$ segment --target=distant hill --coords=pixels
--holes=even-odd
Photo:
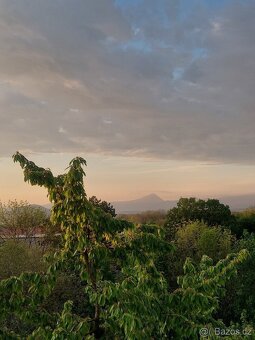
[[[130,213],[128,214],[151,210],[168,210],[174,206],[175,206],[177,201],[167,201],[162,199],[158,196],[155,194],[151,194],[144,197],[138,199],[127,201],[120,201],[112,202],[113,205],[116,211],[116,213],[121,214],[119,213],[125,214]]]
[[[121,213],[134,213],[151,210],[153,211],[158,210],[168,210],[174,206],[176,205],[177,201],[163,200],[157,195],[153,193],[138,199],[127,201],[120,201],[110,202],[114,207],[116,211],[116,213],[120,214]],[[53,204],[49,203],[45,205],[44,204],[43,208],[50,210],[52,205]]]
[[[47,206],[44,206],[36,204],[31,204],[32,207],[39,208],[47,214],[48,217],[50,214],[50,207],[49,209],[47,204]]]
[[[168,210],[175,206],[176,206],[178,200],[163,200],[157,195],[153,193],[151,194],[134,200],[124,201],[119,201],[111,202],[115,209],[117,214],[128,214],[137,213],[145,211]],[[228,196],[218,197],[219,201],[230,206],[231,211],[240,211],[250,207],[255,207],[255,193],[253,194],[240,195],[232,196]],[[51,206],[50,203],[39,207],[42,207],[49,215]],[[213,196],[209,198],[217,198]],[[33,206],[39,206],[38,204]]]
[[[120,214],[120,213],[127,214],[137,213],[150,210],[168,210],[177,205],[177,200],[165,200],[161,199],[157,194],[151,194],[144,197],[138,199],[127,201],[117,201],[112,203],[115,208],[116,212]],[[255,207],[255,193],[253,194],[240,195],[232,196],[226,196],[218,198],[220,202],[230,206],[231,211],[240,211],[250,207]],[[214,196],[209,198],[215,198]]]

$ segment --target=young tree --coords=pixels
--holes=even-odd
[[[49,220],[47,213],[42,208],[35,206],[31,205],[25,201],[21,201],[13,200],[15,201],[10,201],[6,204],[0,202],[0,233],[2,236],[9,237],[16,239],[21,235],[25,236],[26,239],[29,239],[33,236],[39,231],[44,229]]]
[[[22,274],[20,278],[15,277],[0,282],[0,322],[14,314],[27,326],[26,336],[30,335],[30,339],[89,339],[100,338],[141,339],[174,337],[180,339],[197,339],[199,330],[203,326],[211,327],[223,324],[212,317],[218,306],[217,296],[231,275],[235,273],[237,265],[247,259],[247,252],[243,250],[237,255],[232,254],[214,266],[209,258],[203,256],[201,264],[196,267],[188,260],[185,265],[185,272],[183,277],[179,279],[180,288],[170,294],[166,280],[155,264],[158,254],[163,250],[171,251],[172,246],[163,240],[163,235],[156,227],[146,226],[136,228],[130,223],[113,219],[112,216],[93,206],[87,199],[83,184],[84,171],[81,167],[87,163],[81,158],[76,158],[71,161],[66,174],[54,177],[49,169],[40,168],[17,152],[13,160],[19,162],[24,171],[24,179],[34,185],[45,186],[48,190],[50,200],[53,204],[51,217],[53,222],[61,226],[63,234],[61,249],[54,254],[53,261],[46,273]],[[71,301],[66,301],[62,313],[50,313],[43,308],[43,303],[54,287],[58,273],[65,268],[78,272],[92,311],[81,316],[74,313]],[[2,337],[21,337],[5,327],[0,330]]]

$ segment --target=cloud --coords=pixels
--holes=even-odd
[[[88,152],[167,159],[177,159],[243,163],[254,163],[255,127],[255,101],[254,97],[255,73],[255,4],[249,1],[227,1],[213,8],[207,1],[136,1],[128,2],[104,0],[78,0],[36,1],[0,0],[0,44],[4,47],[0,55],[0,156],[11,155],[16,149],[40,152]]]

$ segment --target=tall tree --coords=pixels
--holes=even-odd
[[[173,238],[177,228],[188,223],[188,222],[201,221],[205,222],[208,226],[215,226],[219,225],[224,226],[229,226],[233,221],[233,217],[230,210],[229,206],[219,202],[219,200],[215,199],[210,199],[206,200],[198,199],[193,197],[189,198],[180,198],[176,206],[168,211],[165,226],[167,229],[169,238]]]

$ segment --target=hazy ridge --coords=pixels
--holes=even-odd
[[[111,202],[115,209],[117,214],[122,214],[122,213],[126,214],[137,213],[152,210],[150,211],[162,210],[166,211],[170,209],[176,205],[178,200],[164,200],[154,193],[153,193],[137,199],[132,200],[120,201],[115,201]],[[228,205],[232,211],[239,211],[251,207],[255,207],[255,193],[253,194],[240,195],[232,196],[225,196],[217,198],[223,203]],[[47,204],[42,206],[46,209],[49,210],[52,204]],[[214,198],[213,196],[209,198]]]

